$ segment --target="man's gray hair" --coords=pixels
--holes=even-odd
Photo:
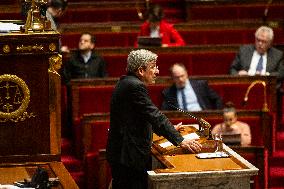
[[[267,26],[262,26],[258,28],[255,33],[255,37],[257,37],[260,32],[264,32],[268,33],[269,39],[271,41],[272,41],[274,37],[274,33],[272,29],[273,28],[271,28]]]
[[[130,73],[134,73],[141,67],[146,67],[149,62],[156,62],[158,55],[148,50],[142,49],[138,49],[140,50],[134,50],[129,53],[127,60],[127,66],[126,71]]]

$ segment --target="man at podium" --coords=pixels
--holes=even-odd
[[[147,170],[150,170],[151,158],[152,130],[157,134],[163,136],[175,145],[188,150],[193,153],[201,152],[201,144],[194,140],[184,139],[169,121],[165,115],[161,113],[158,109],[152,102],[147,91],[146,84],[154,83],[159,70],[156,64],[157,59],[157,55],[148,50],[140,49],[129,52],[127,60],[127,75],[120,78],[114,90],[111,101],[110,118],[110,127],[107,148],[107,159],[110,165],[113,179],[112,184],[113,189],[139,189],[143,189],[147,188]]]

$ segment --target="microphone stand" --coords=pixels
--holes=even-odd
[[[267,101],[266,87],[266,83],[265,82],[260,80],[255,80],[257,81],[252,82],[248,88],[245,94],[244,101],[244,103],[245,105],[248,100],[248,96],[251,89],[257,84],[262,84],[263,87],[264,99],[262,110],[264,112],[269,112]]]
[[[177,110],[181,112],[198,121],[200,125],[200,126],[197,132],[196,132],[200,137],[205,138],[211,140],[213,139],[211,133],[211,126],[207,121],[202,118],[197,117],[191,113],[190,113],[187,111],[185,111],[175,106],[168,102],[168,105]]]

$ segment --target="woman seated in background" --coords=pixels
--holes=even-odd
[[[155,4],[151,6],[150,7],[147,15],[148,19],[141,25],[140,30],[139,36],[159,37],[161,38],[162,47],[179,46],[185,46],[185,43],[183,39],[176,29],[173,26],[173,25],[164,20],[164,15],[163,10],[159,5]],[[136,47],[138,46],[138,42],[135,43]]]
[[[214,136],[215,134],[228,135],[234,135],[240,134],[241,136],[241,145],[246,145],[251,144],[251,135],[250,128],[248,124],[237,120],[237,115],[236,110],[233,103],[232,102],[228,102],[225,104],[225,108],[223,110],[223,114],[224,122],[219,124],[215,125],[212,131],[212,135]]]

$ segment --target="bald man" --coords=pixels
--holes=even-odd
[[[187,111],[199,111],[213,109],[222,109],[222,100],[218,94],[211,88],[208,85],[207,81],[203,80],[190,80],[186,69],[184,65],[178,63],[173,65],[170,69],[171,74],[174,84],[168,88],[163,91],[164,101],[161,108],[163,110],[176,110],[170,105],[173,105]]]

